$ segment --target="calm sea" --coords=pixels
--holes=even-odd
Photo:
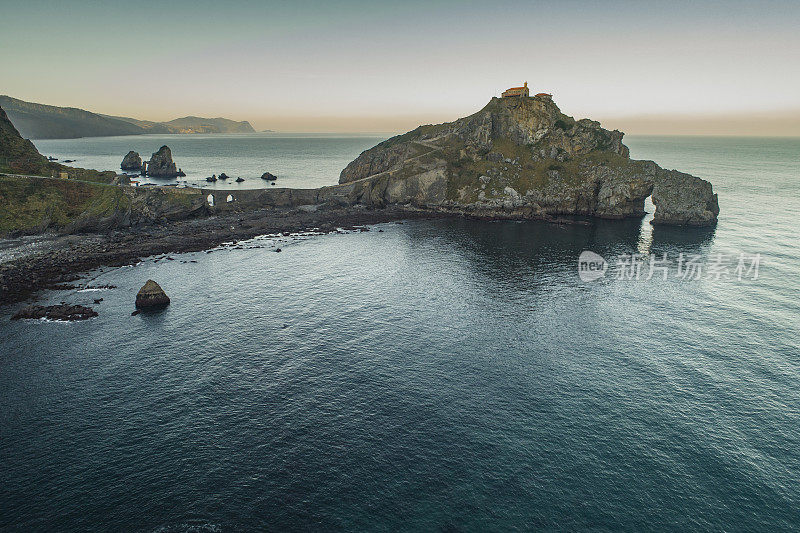
[[[62,160],[74,160],[73,166],[121,172],[120,163],[129,150],[138,151],[144,162],[163,145],[170,146],[175,164],[188,176],[175,179],[147,178],[134,178],[143,183],[168,184],[181,182],[191,186],[200,186],[208,188],[247,189],[270,187],[270,183],[259,178],[266,171],[278,176],[276,187],[314,188],[337,183],[340,171],[360,153],[392,135],[360,134],[268,133],[248,134],[178,135],[153,135],[33,141],[42,154]],[[233,179],[209,183],[205,179],[213,174],[219,175],[224,172]],[[236,177],[246,180],[237,184]]]
[[[651,228],[646,219],[580,226],[453,219],[380,225],[365,233],[261,238],[208,253],[187,254],[89,274],[87,283],[117,285],[112,291],[46,293],[44,300],[89,303],[100,296],[99,317],[82,323],[10,322],[8,307],[0,311],[0,530],[276,531],[488,531],[571,530],[780,531],[800,529],[800,344],[799,139],[675,138],[629,138],[632,155],[711,179],[720,198],[721,216],[716,230]],[[216,171],[284,171],[309,185],[335,182],[339,169],[374,139],[300,137],[275,149],[270,136],[204,138],[206,156],[229,154]],[[159,281],[173,301],[161,314],[130,316],[136,291],[149,278]],[[78,157],[111,139],[37,142],[46,153]],[[578,277],[578,256],[588,249],[609,261],[605,277],[586,283]],[[128,149],[155,150],[146,138],[127,138],[112,157],[115,165]],[[169,138],[179,164],[195,158],[176,136]],[[256,138],[261,152],[287,155],[250,163]],[[662,269],[648,277],[650,253]],[[316,146],[304,169],[302,154]],[[634,252],[641,269],[628,268]]]

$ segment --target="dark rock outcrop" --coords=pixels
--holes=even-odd
[[[220,174],[219,177],[220,180],[225,180],[229,178],[229,176],[227,176],[224,172]]]
[[[45,318],[50,320],[67,321],[85,320],[99,315],[91,308],[78,305],[71,305],[64,303],[60,303],[62,304],[49,306],[33,305],[28,306],[20,310],[12,316],[12,319],[40,319]]]
[[[157,152],[152,154],[151,158],[147,163],[146,169],[147,175],[152,177],[171,178],[178,176],[178,171],[176,165],[173,161],[171,151],[168,146],[164,145]]]
[[[244,178],[238,177],[237,177],[235,181],[238,183],[240,183],[246,180],[242,179]]]
[[[547,218],[559,215],[585,215],[606,218],[641,216],[644,212],[644,201],[650,194],[656,207],[653,224],[714,225],[719,211],[717,199],[709,182],[687,174],[662,169],[652,161],[630,160],[628,148],[622,143],[623,132],[603,129],[598,122],[586,119],[578,120],[563,114],[549,97],[494,98],[479,112],[454,122],[420,127],[406,134],[394,137],[364,152],[341,172],[340,184],[349,184],[348,201],[369,205],[409,204],[423,209],[505,218]]]
[[[142,169],[142,161],[140,156],[137,152],[133,151],[129,151],[123,160],[120,167],[122,170],[133,171],[138,171]]]
[[[148,280],[137,294],[135,304],[137,309],[157,309],[165,307],[170,304],[170,300],[161,287],[154,280]]]
[[[23,174],[44,174],[49,170],[50,164],[45,156],[41,155],[30,140],[24,139],[10,121],[4,110],[0,107],[0,172],[7,172]]]
[[[262,174],[261,179],[270,181],[274,181],[277,180],[277,176],[269,172],[266,172]]]

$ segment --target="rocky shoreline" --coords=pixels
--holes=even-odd
[[[121,266],[138,262],[141,258],[159,254],[202,251],[215,247],[223,243],[253,238],[261,235],[314,230],[324,233],[333,232],[340,228],[352,229],[366,225],[410,219],[425,219],[442,217],[448,215],[389,207],[382,209],[348,207],[311,210],[284,208],[269,208],[241,213],[227,213],[205,218],[187,219],[160,225],[139,226],[100,233],[57,235],[51,234],[38,237],[34,247],[29,243],[22,247],[14,257],[0,263],[0,301],[4,304],[19,303],[42,289],[54,288],[77,279],[79,275],[101,266]],[[7,246],[4,251],[8,256],[12,255]]]

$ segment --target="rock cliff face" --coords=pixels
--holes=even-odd
[[[0,107],[0,172],[7,172],[21,174],[43,174],[49,170],[51,166],[46,158],[42,156],[31,142],[21,136],[9,119],[4,110]]]
[[[178,170],[172,159],[171,151],[168,146],[164,145],[155,153],[153,153],[146,167],[147,175],[154,177],[172,178],[178,176]]]
[[[100,172],[93,170],[67,166],[51,161],[41,155],[31,141],[24,139],[9,119],[4,110],[0,107],[0,173],[18,174],[40,176],[57,176],[62,172],[67,173],[69,177],[82,180],[106,183],[112,182],[116,176],[115,172]],[[4,212],[0,210],[0,218],[1,220]],[[6,213],[9,205],[4,205]],[[6,191],[0,190],[0,196]]]
[[[416,207],[486,216],[517,218],[538,218],[556,215],[582,215],[610,218],[641,216],[644,212],[644,200],[650,195],[656,208],[653,224],[713,225],[720,209],[710,183],[694,176],[662,169],[652,161],[631,160],[621,132],[603,129],[598,122],[586,119],[578,120],[563,114],[550,98],[494,98],[479,112],[450,123],[422,126],[408,133],[390,139],[364,152],[341,172],[339,183],[349,185],[350,201],[369,205],[410,204]]]
[[[121,164],[121,170],[137,171],[141,170],[142,166],[142,161],[140,156],[137,152],[133,151],[129,151],[127,155],[124,158]]]

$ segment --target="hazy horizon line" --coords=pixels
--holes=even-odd
[[[618,114],[596,117],[565,113],[577,119],[586,118],[600,122],[607,129],[617,129],[628,135],[731,136],[756,137],[800,137],[800,108],[788,108],[784,110],[699,113],[648,113]],[[142,117],[138,110],[120,111],[101,111],[75,105],[62,105],[32,101],[9,95],[4,96],[34,104],[77,109],[103,116],[133,118],[144,121],[165,122],[189,116],[208,118],[225,118],[230,120],[249,122],[258,133],[268,130],[278,133],[374,134],[378,135],[404,133],[422,125],[437,124],[454,121],[472,113],[443,112],[403,114],[399,115],[356,114],[342,115],[319,114],[301,115],[297,114],[283,115],[260,114],[242,118],[242,114],[226,115],[217,111],[212,113],[192,112],[188,115],[178,115],[171,118]]]

